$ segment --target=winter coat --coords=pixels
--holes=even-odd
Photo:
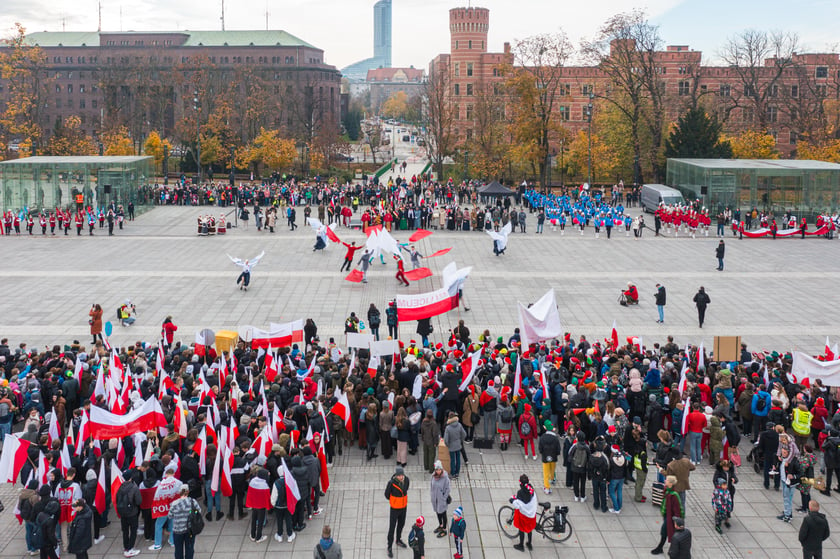
[[[90,331],[91,335],[101,334],[103,328],[102,317],[103,311],[91,309],[89,313],[90,319]]]
[[[822,551],[822,542],[826,540],[830,535],[830,529],[824,513],[811,511],[804,519],[800,528],[799,535],[799,540],[804,550],[809,551]]]
[[[82,510],[76,513],[68,529],[68,552],[76,554],[80,554],[92,547],[92,525],[93,515],[89,506],[85,505]]]
[[[459,452],[463,446],[463,442],[466,438],[466,432],[463,427],[457,419],[453,417],[447,423],[444,434],[444,441],[450,452]]]
[[[430,484],[430,493],[432,508],[436,514],[441,514],[446,512],[448,503],[446,498],[450,496],[451,481],[447,473],[443,471],[440,477],[432,474]]]
[[[46,505],[45,509],[39,513],[36,518],[36,523],[41,534],[41,549],[49,550],[55,548],[58,543],[56,536],[56,527],[60,510],[59,502],[55,500],[50,500]]]
[[[538,431],[536,421],[534,415],[528,412],[526,412],[520,416],[518,424],[520,439],[524,441],[535,439],[538,437]],[[530,426],[530,432],[526,435],[522,433],[522,425],[527,422]]]
[[[424,418],[421,424],[421,437],[423,445],[432,446],[437,446],[440,438],[440,430],[438,425],[434,418],[430,419]]]
[[[716,462],[723,449],[723,443],[724,433],[718,417],[712,416],[710,420],[710,434],[709,445],[710,461]]]
[[[138,486],[132,481],[127,481],[121,485],[116,495],[116,503],[117,511],[121,518],[130,518],[135,517],[139,514],[142,501],[142,497]]]
[[[681,530],[675,530],[672,537],[668,552],[669,559],[691,559],[691,552],[692,534],[688,529],[684,528]]]
[[[462,418],[463,426],[470,427],[474,426],[472,419],[472,413],[479,414],[479,398],[471,394],[464,401]]]
[[[557,462],[562,450],[561,440],[555,431],[547,431],[540,436],[538,443],[538,450],[542,458],[543,463]]]

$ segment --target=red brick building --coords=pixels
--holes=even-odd
[[[40,123],[48,137],[55,123],[73,115],[80,116],[84,133],[95,136],[106,124],[125,124],[134,136],[143,138],[151,129],[170,137],[178,120],[194,116],[193,93],[200,80],[201,108],[205,115],[212,111],[214,102],[225,93],[232,93],[243,102],[234,104],[231,117],[244,132],[267,128],[282,128],[293,134],[307,133],[321,121],[340,122],[340,75],[336,68],[324,63],[324,51],[282,30],[266,31],[64,32],[39,32],[26,35],[27,44],[40,46],[46,57],[42,73],[49,83]],[[8,90],[0,79],[0,106]],[[259,101],[259,111],[253,106]]]
[[[748,77],[742,69],[703,65],[702,53],[683,45],[675,45],[655,54],[655,69],[664,92],[669,120],[674,121],[687,107],[698,104],[716,112],[724,123],[727,133],[753,127],[763,128],[776,138],[778,149],[787,157],[795,150],[797,139],[814,131],[813,110],[827,99],[840,101],[840,55],[835,53],[817,54],[794,54],[791,61],[784,61],[781,71],[775,59],[768,59]],[[487,39],[489,28],[489,9],[461,7],[449,10],[450,52],[438,55],[430,64],[429,74],[446,67],[450,84],[449,96],[455,113],[455,134],[462,141],[471,139],[475,124],[473,112],[478,92],[488,90],[503,96],[502,86],[505,80],[500,71],[502,65],[513,62],[510,45],[506,42],[502,53],[487,53]],[[556,109],[568,129],[574,134],[587,126],[586,108],[593,93],[597,110],[598,98],[610,96],[610,79],[596,66],[567,66],[559,70],[563,73]]]

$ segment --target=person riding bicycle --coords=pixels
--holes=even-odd
[[[513,522],[514,526],[519,530],[519,543],[513,546],[516,550],[524,551],[525,547],[532,550],[532,534],[536,524],[536,519],[538,504],[536,495],[527,475],[523,474],[519,477],[520,487],[515,496],[510,498],[510,502],[515,510]],[[527,543],[523,545],[525,538],[525,534],[527,534]]]
[[[622,291],[622,296],[620,300],[622,305],[633,304],[637,304],[639,301],[639,296],[637,287],[631,282],[628,282],[627,289]]]

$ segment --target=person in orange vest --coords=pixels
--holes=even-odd
[[[389,558],[393,557],[392,546],[394,542],[395,531],[396,533],[396,545],[402,548],[407,547],[402,538],[402,532],[406,521],[407,503],[407,497],[410,484],[410,481],[402,467],[398,466],[395,470],[395,473],[389,481],[385,490],[385,497],[389,500],[390,510],[389,525],[387,537],[387,554]]]

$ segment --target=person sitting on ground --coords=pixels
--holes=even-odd
[[[639,296],[637,287],[629,281],[626,290],[622,291],[622,294],[628,304],[638,303]]]

